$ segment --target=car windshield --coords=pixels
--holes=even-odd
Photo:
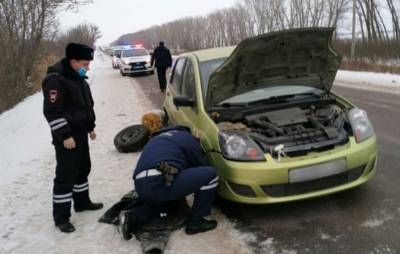
[[[121,55],[122,50],[116,50],[115,49],[114,56],[118,57],[122,56]]]
[[[288,98],[292,96],[298,95],[305,96],[319,96],[325,92],[319,89],[314,88],[307,86],[302,86],[282,85],[277,86],[269,87],[254,90],[237,95],[221,102],[220,104],[251,104],[270,100],[275,99],[282,97]]]
[[[143,56],[147,56],[148,54],[148,53],[145,49],[141,48],[140,49],[136,49],[124,50],[122,54],[122,57],[128,57]]]
[[[202,88],[204,96],[206,96],[207,92],[207,89],[210,76],[225,60],[227,58],[218,58],[220,59],[215,59],[207,61],[200,62],[200,69],[202,80]]]

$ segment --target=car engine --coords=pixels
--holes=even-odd
[[[247,127],[245,131],[261,147],[264,152],[268,152],[275,157],[280,153],[289,156],[300,156],[312,151],[323,151],[331,149],[338,145],[342,145],[348,142],[348,137],[352,127],[348,124],[346,112],[335,104],[329,104],[327,105],[321,105],[317,107],[312,105],[305,108],[299,107],[293,107],[252,114],[248,114],[244,115],[240,122],[234,122],[243,124]]]

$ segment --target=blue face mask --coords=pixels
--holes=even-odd
[[[85,77],[87,72],[87,70],[86,69],[81,67],[80,69],[79,67],[78,74],[80,77]]]

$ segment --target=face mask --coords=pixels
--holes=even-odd
[[[78,74],[80,77],[85,77],[87,72],[87,70],[86,69],[81,67],[80,69],[79,67]]]

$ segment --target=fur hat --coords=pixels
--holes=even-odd
[[[66,58],[70,60],[72,59],[79,60],[93,60],[94,52],[94,50],[90,47],[86,45],[82,44],[74,43],[69,43],[66,48]]]
[[[142,116],[142,124],[149,130],[150,134],[150,135],[164,127],[166,119],[165,114],[162,110],[153,110],[146,113]]]

